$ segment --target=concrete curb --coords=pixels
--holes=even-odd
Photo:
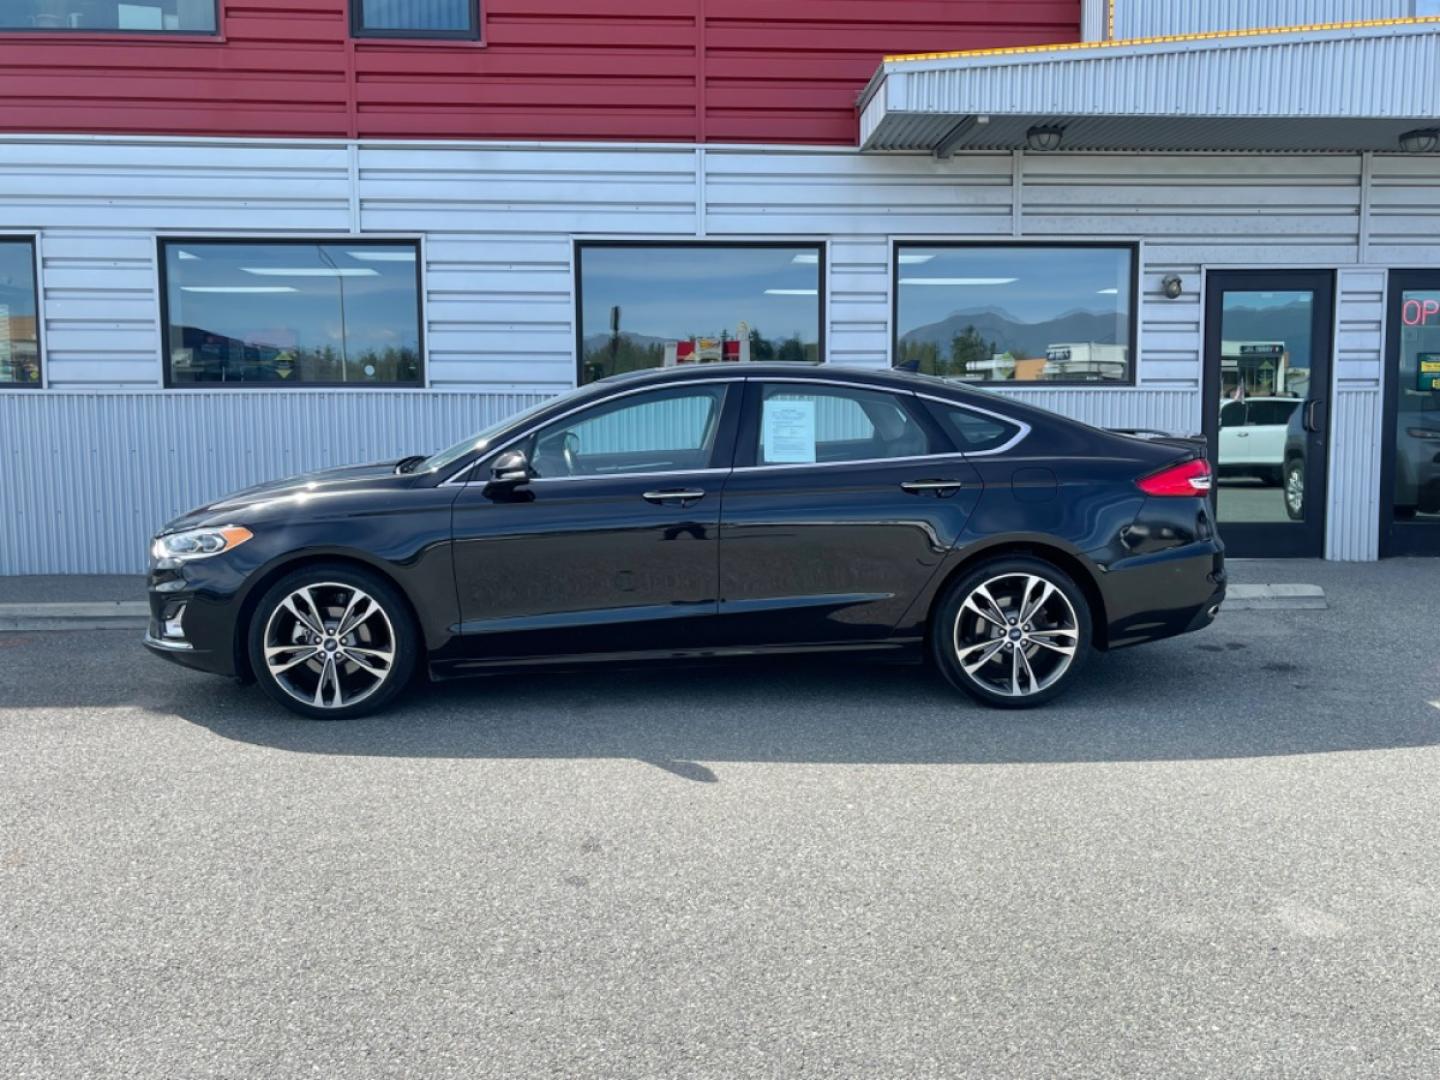
[[[90,630],[101,629],[146,629],[149,617],[149,604],[142,601],[114,601],[109,602],[61,603],[22,603],[0,604],[0,631]]]
[[[1222,606],[1222,612],[1253,610],[1257,611],[1276,610],[1323,610],[1329,608],[1324,591],[1320,586],[1302,584],[1237,584],[1228,587],[1226,598]]]

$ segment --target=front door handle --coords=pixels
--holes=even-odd
[[[1304,422],[1305,431],[1312,433],[1319,433],[1320,429],[1317,417],[1318,410],[1321,403],[1318,399],[1312,399],[1306,403],[1305,407]]]
[[[677,503],[684,507],[704,497],[706,492],[700,489],[677,489],[673,490],[657,490],[644,493],[643,498],[648,502],[658,505]]]
[[[900,486],[906,492],[916,494],[930,492],[941,494],[951,493],[964,487],[963,481],[934,479],[902,482]]]

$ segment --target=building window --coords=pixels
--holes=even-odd
[[[478,39],[480,23],[479,0],[351,0],[352,33],[356,36],[403,38],[445,38]]]
[[[37,322],[38,310],[34,247],[31,239],[0,239],[0,387],[26,386],[39,387],[41,378]]]
[[[33,30],[90,32],[193,33],[212,34],[217,31],[216,0],[5,0],[0,6],[0,30]]]
[[[170,386],[417,386],[422,384],[419,257],[417,242],[166,240],[161,242],[167,366],[166,381]]]
[[[686,364],[731,361],[818,361],[822,356],[823,247],[813,244],[777,244],[720,245],[703,243],[665,245],[597,242],[580,244],[577,251],[579,380],[582,384],[621,372]]]
[[[1135,305],[1137,252],[1135,246],[1061,245],[1004,246],[899,244],[895,253],[896,338],[893,365],[902,369],[953,378],[986,382],[1133,383],[1134,376]]]

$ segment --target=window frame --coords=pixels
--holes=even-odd
[[[364,0],[347,0],[349,36],[353,39],[370,41],[375,40],[420,41],[430,40],[460,42],[483,42],[482,25],[483,10],[481,0],[467,0],[471,26],[465,30],[439,30],[384,28],[367,28],[363,21]]]
[[[330,234],[295,237],[227,235],[162,234],[156,236],[156,267],[159,307],[159,343],[163,389],[184,391],[280,391],[331,390],[409,392],[429,389],[429,368],[426,330],[427,316],[424,277],[425,252],[423,238],[418,236],[382,236],[358,234]],[[312,246],[318,244],[340,244],[357,247],[404,244],[413,245],[415,252],[415,282],[417,302],[417,346],[419,370],[416,380],[399,383],[307,382],[288,384],[263,383],[177,382],[173,378],[169,341],[170,320],[169,285],[166,257],[166,246],[188,244],[244,246]]]
[[[29,244],[35,309],[36,333],[36,360],[40,377],[36,381],[27,383],[15,382],[0,382],[0,392],[11,391],[33,392],[46,389],[48,370],[45,343],[43,295],[43,284],[41,279],[40,238],[36,233],[0,233],[0,243],[24,243]]]
[[[1130,256],[1130,276],[1128,326],[1130,342],[1126,378],[1122,380],[982,380],[954,377],[944,380],[967,386],[1031,390],[1058,388],[1101,390],[1135,388],[1138,384],[1138,367],[1140,358],[1141,244],[1138,240],[1121,241],[1026,238],[957,240],[908,237],[892,237],[890,248],[891,323],[889,368],[895,370],[900,351],[900,255],[905,248],[972,249],[1066,249],[1127,251]]]
[[[828,269],[829,261],[828,240],[809,238],[746,240],[691,238],[668,239],[664,238],[636,239],[575,238],[572,244],[572,273],[574,304],[574,375],[576,388],[594,384],[584,382],[584,302],[582,257],[585,249],[713,249],[732,250],[813,248],[818,255],[817,276],[817,355],[821,365],[829,364],[826,350],[829,307]],[[745,365],[728,365],[743,369]]]
[[[214,19],[214,28],[209,30],[171,30],[147,28],[135,29],[92,27],[77,28],[59,27],[34,27],[0,26],[0,38],[5,35],[42,36],[68,41],[76,40],[121,38],[127,40],[159,42],[200,39],[210,41],[224,40],[223,26],[224,12],[220,0],[211,0]]]
[[[732,458],[733,426],[738,423],[741,404],[736,400],[743,397],[742,379],[699,379],[670,385],[650,385],[624,394],[608,396],[537,424],[512,444],[512,448],[521,449],[532,463],[539,439],[547,431],[571,420],[578,426],[595,419],[588,414],[613,407],[618,412],[632,404],[645,405],[647,395],[682,397],[697,390],[704,392],[720,387],[715,396],[715,411],[712,417],[711,441],[705,464],[692,469],[643,470],[606,473],[585,473],[567,476],[533,476],[529,483],[554,483],[584,481],[623,481],[635,478],[690,475],[697,473],[731,471],[726,463]]]

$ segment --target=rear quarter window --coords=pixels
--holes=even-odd
[[[1021,425],[990,414],[976,412],[961,406],[952,406],[926,399],[925,405],[962,452],[969,453],[981,453],[995,451],[1012,441],[1022,430]]]

